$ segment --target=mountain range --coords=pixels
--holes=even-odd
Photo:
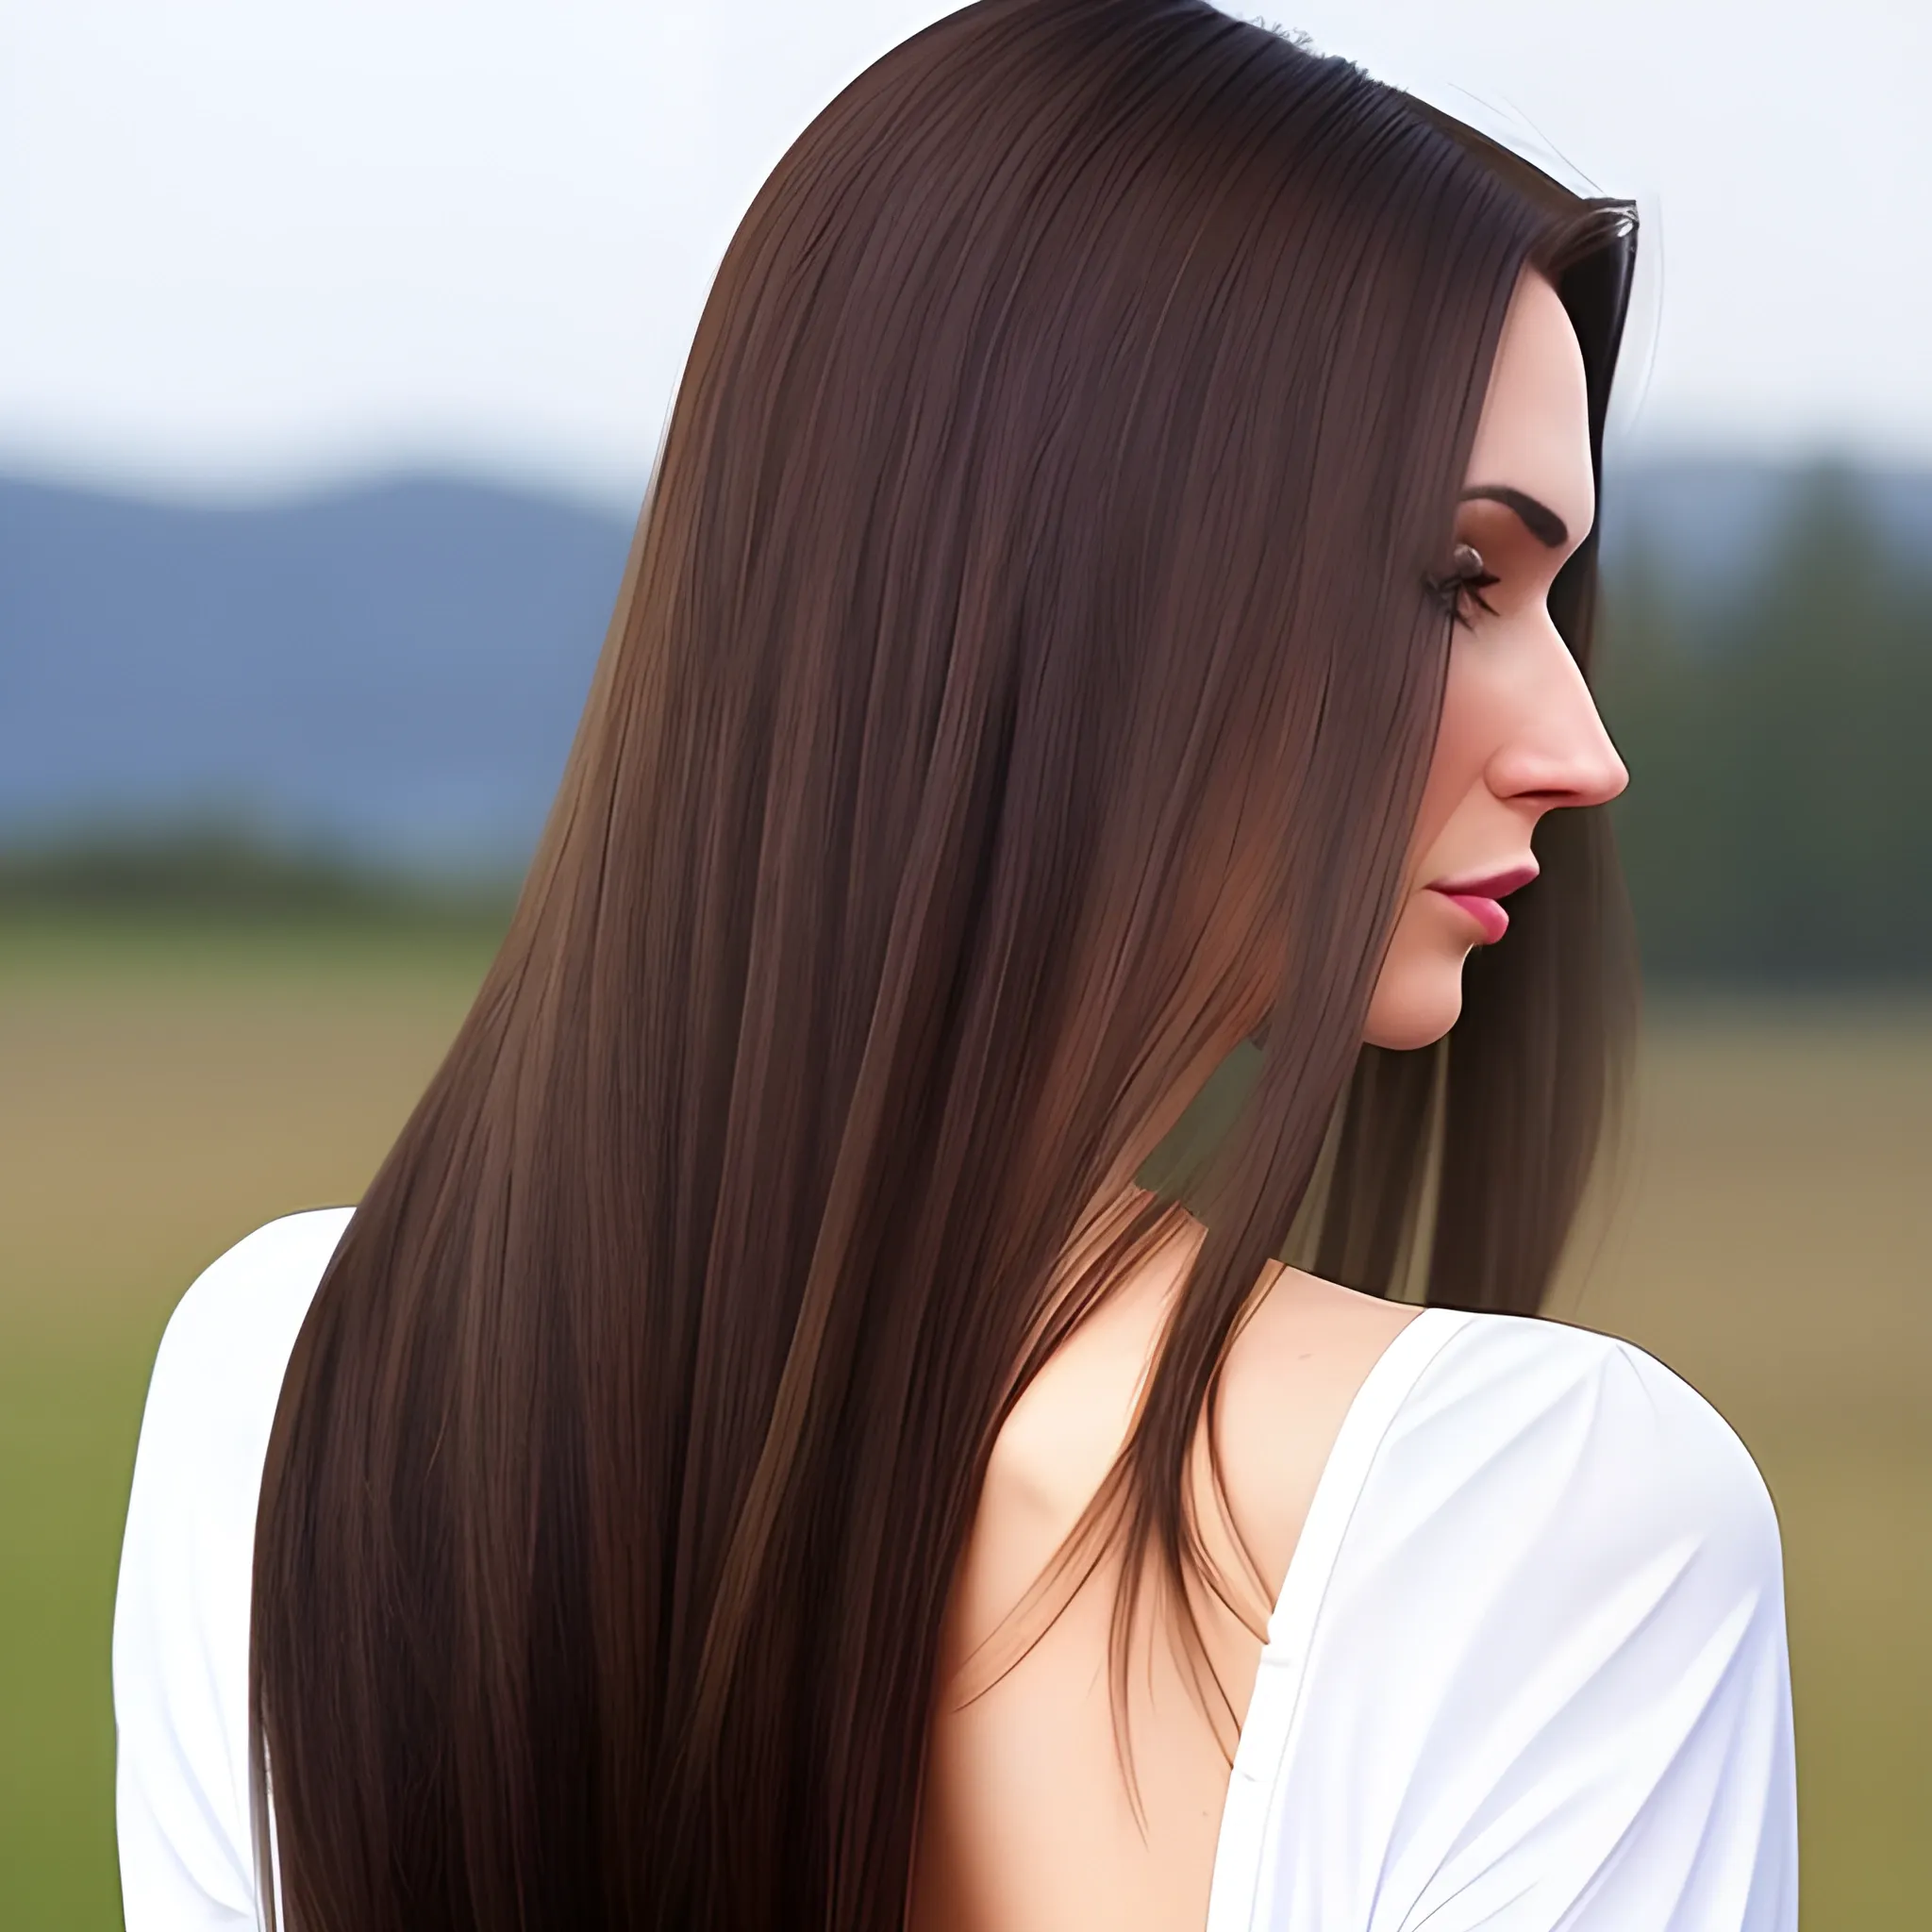
[[[0,477],[0,847],[216,821],[268,839],[420,868],[504,870],[521,863],[534,841],[559,774],[619,583],[630,525],[621,511],[503,484],[424,474],[374,478],[308,497],[218,508],[140,498],[20,476]],[[1796,471],[1713,457],[1630,465],[1606,485],[1605,554],[1612,576],[1641,553],[1687,595],[1714,595],[1747,575],[1775,536]],[[1860,472],[1854,478],[1885,539],[1922,558],[1932,554],[1932,474]]]

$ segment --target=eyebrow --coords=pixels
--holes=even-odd
[[[1474,487],[1463,491],[1460,501],[1482,500],[1494,502],[1514,511],[1532,536],[1548,548],[1559,548],[1568,542],[1569,533],[1565,521],[1541,501],[1525,492],[1507,485]]]

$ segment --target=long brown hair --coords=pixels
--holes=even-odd
[[[1441,1053],[1386,1055],[1359,1046],[1439,711],[1451,624],[1434,590],[1506,306],[1526,265],[1552,275],[1580,328],[1598,428],[1623,308],[1631,226],[1357,71],[1193,0],[983,0],[903,43],[848,87],[787,153],[738,229],[703,313],[568,772],[507,939],[452,1049],[353,1218],[294,1348],[260,1495],[251,1666],[258,1819],[272,1818],[285,1923],[298,1932],[630,1927],[886,1932],[902,1922],[942,1614],[993,1435],[1029,1374],[1179,1212],[1130,1180],[1211,1070],[1265,1021],[1266,1053],[1234,1127],[1186,1183],[1208,1227],[1111,1487],[1117,1546],[1178,1579],[1197,1556],[1182,1474],[1232,1332],[1325,1161],[1321,1260],[1355,1286],[1388,1292],[1395,1244],[1436,1174],[1431,1300],[1533,1310],[1562,1242],[1599,1132],[1620,1008],[1614,871],[1595,812],[1555,814],[1507,943],[1471,967],[1466,1014]],[[1558,581],[1556,616],[1584,656],[1594,559],[1587,544]]]

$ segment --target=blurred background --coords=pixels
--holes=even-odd
[[[902,0],[0,0],[0,1924],[29,1932],[117,1925],[107,1643],[122,1512],[148,1364],[174,1300],[215,1254],[273,1215],[356,1197],[437,1059],[486,964],[567,750],[690,329],[736,216],[789,140],[846,77],[942,8]],[[1919,1926],[1932,1888],[1932,1439],[1924,1390],[1932,1360],[1932,135],[1922,103],[1932,12],[1906,0],[1840,0],[1826,20],[1786,0],[1468,1],[1317,0],[1275,20],[1502,136],[1574,184],[1640,200],[1643,265],[1602,510],[1610,585],[1604,704],[1635,777],[1618,813],[1646,954],[1647,1029],[1628,1145],[1556,1310],[1650,1347],[1718,1403],[1765,1470],[1786,1534],[1808,1932]]]

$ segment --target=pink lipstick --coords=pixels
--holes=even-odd
[[[1535,879],[1540,869],[1533,860],[1489,874],[1435,883],[1429,888],[1444,896],[1465,912],[1479,928],[1482,943],[1494,944],[1507,930],[1509,916],[1499,902],[1504,896]]]

